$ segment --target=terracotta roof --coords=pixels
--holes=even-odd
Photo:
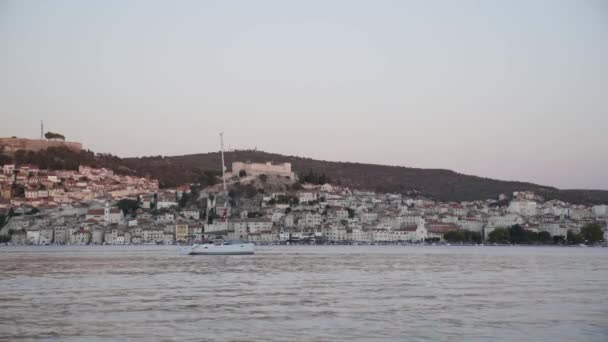
[[[417,226],[415,225],[407,225],[409,226],[404,226],[396,230],[399,231],[405,231],[412,232],[417,230]]]
[[[89,209],[87,213],[87,215],[104,215],[104,209]]]
[[[458,226],[452,223],[430,223],[432,224],[427,224],[426,227],[429,232],[436,233],[446,233],[451,231],[455,231],[459,230]]]

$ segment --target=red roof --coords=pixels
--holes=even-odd
[[[452,231],[457,231],[459,230],[458,226],[452,223],[430,223],[432,224],[427,224],[426,227],[429,232],[442,234],[445,233]]]
[[[104,215],[104,209],[89,209],[87,213],[87,215]]]

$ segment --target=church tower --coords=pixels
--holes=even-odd
[[[110,210],[109,203],[107,202],[105,203],[104,212],[104,220],[107,224],[110,220]]]

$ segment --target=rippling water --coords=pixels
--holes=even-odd
[[[397,247],[375,246],[317,247],[310,246],[259,247],[254,256],[181,256],[171,247],[156,246],[52,247],[0,247],[0,339],[103,340],[259,340],[263,341],[312,340],[430,340],[499,340],[608,341],[608,248],[492,247]]]

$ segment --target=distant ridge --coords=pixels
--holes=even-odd
[[[299,174],[305,173],[311,170],[316,173],[324,173],[335,183],[354,188],[372,190],[382,192],[405,193],[409,191],[415,191],[424,196],[443,201],[466,201],[496,198],[502,193],[510,195],[515,191],[531,190],[548,199],[556,199],[574,203],[608,203],[608,190],[562,190],[552,187],[523,182],[506,181],[461,174],[446,169],[427,169],[345,162],[336,162],[284,155],[254,150],[238,150],[225,153],[227,168],[234,161],[267,162],[290,162],[294,171]],[[220,171],[220,155],[217,152],[166,157],[123,158],[126,167],[159,179],[164,185],[171,186],[196,181],[199,174],[205,170]]]

